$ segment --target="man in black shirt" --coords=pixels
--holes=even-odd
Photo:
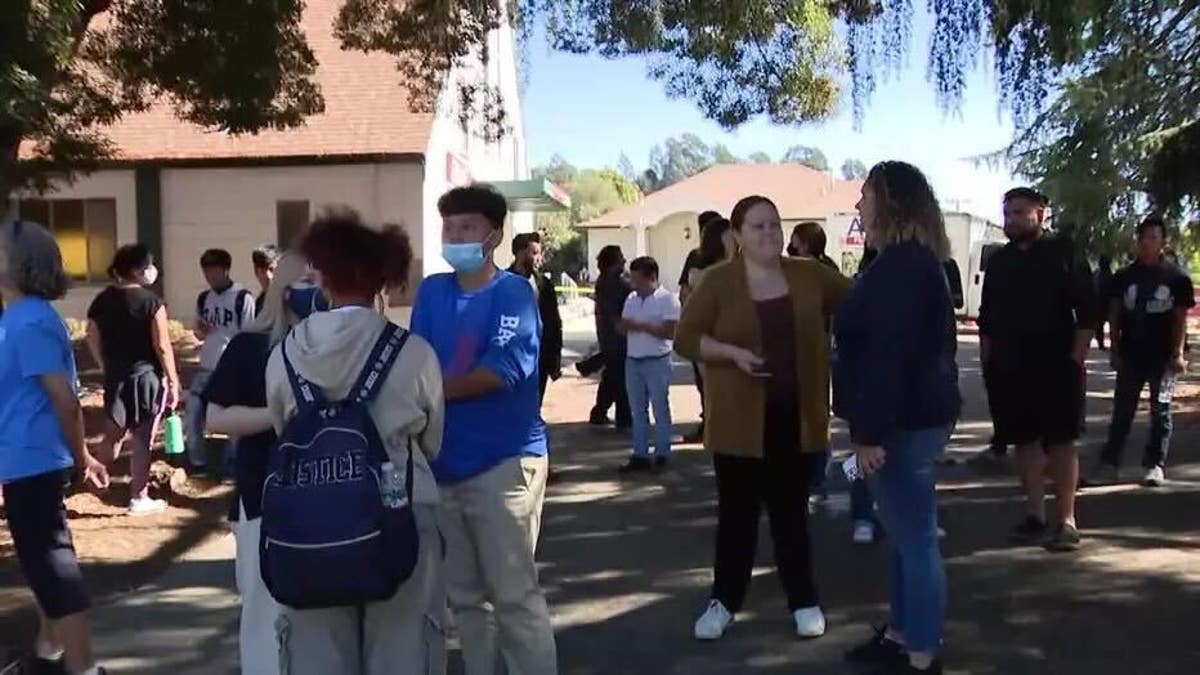
[[[685,287],[689,286],[689,275],[691,270],[698,267],[700,260],[700,249],[698,245],[687,254],[685,261],[684,266],[679,279],[678,286],[682,296],[686,296]],[[704,227],[709,221],[722,217],[717,211],[706,211],[699,214],[697,221],[698,237],[700,241],[703,241],[703,233]]]
[[[549,380],[557,381],[561,376],[561,356],[563,344],[563,327],[556,290],[553,282],[540,272],[543,261],[543,249],[540,233],[534,232],[518,234],[513,238],[512,249],[514,260],[508,271],[530,279],[538,300],[539,313],[542,321],[542,331],[539,354],[539,400],[543,399]]]
[[[991,258],[983,289],[979,321],[982,362],[997,442],[1016,445],[1019,471],[1026,499],[1027,516],[1016,528],[1015,538],[1027,543],[1043,541],[1050,550],[1076,550],[1080,543],[1075,521],[1075,495],[1079,474],[1077,448],[1086,382],[1085,361],[1095,325],[1095,295],[1090,270],[1067,239],[1046,235],[1044,225],[1048,199],[1033,189],[1019,188],[1004,195],[1005,232],[1011,242]],[[1048,540],[1044,501],[1044,476],[1048,467],[1057,495],[1057,523]]]
[[[616,408],[616,426],[620,429],[629,429],[632,425],[632,417],[625,382],[625,365],[627,353],[626,337],[617,330],[616,325],[622,314],[625,301],[632,292],[632,287],[625,275],[625,258],[619,246],[611,245],[603,248],[598,254],[597,262],[600,272],[595,289],[595,318],[597,335],[604,365],[595,405],[591,411],[590,423],[599,426],[610,424],[606,411],[615,404]]]
[[[1113,350],[1112,362],[1117,374],[1114,405],[1107,443],[1096,471],[1089,479],[1089,485],[1118,482],[1121,459],[1143,388],[1150,384],[1151,430],[1143,458],[1144,486],[1159,487],[1165,479],[1163,470],[1173,427],[1171,405],[1177,375],[1185,371],[1184,342],[1188,309],[1195,305],[1192,280],[1176,265],[1162,256],[1168,233],[1165,224],[1160,218],[1149,218],[1137,227],[1137,260],[1113,276],[1108,297]]]
[[[255,249],[252,253],[252,263],[255,276],[260,286],[260,292],[256,298],[255,303],[256,316],[262,312],[267,290],[273,280],[279,256],[279,249],[274,245],[268,244]]]

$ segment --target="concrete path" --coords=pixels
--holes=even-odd
[[[844,482],[833,480],[831,496],[812,518],[818,580],[831,627],[826,638],[806,643],[792,638],[764,524],[760,539],[759,563],[745,611],[724,641],[700,646],[690,638],[691,624],[704,601],[711,578],[714,493],[709,458],[698,448],[682,448],[670,473],[620,481],[614,471],[629,450],[623,436],[584,425],[595,384],[570,374],[550,387],[546,408],[553,435],[553,462],[560,478],[549,490],[541,546],[542,578],[554,615],[562,672],[574,675],[848,673],[839,653],[866,634],[868,622],[881,620],[886,606],[885,545],[857,547],[850,543]],[[1181,423],[1168,487],[1154,492],[1130,486],[1087,491],[1080,500],[1080,516],[1087,546],[1077,555],[1057,556],[1008,544],[1007,532],[1021,512],[1010,470],[985,471],[958,463],[985,444],[990,433],[971,337],[962,341],[963,383],[967,406],[941,474],[942,521],[949,533],[944,545],[949,577],[948,672],[977,674],[1083,674],[1158,675],[1193,673],[1200,662],[1200,642],[1186,638],[1188,628],[1200,626],[1200,433],[1189,419]],[[232,590],[232,537],[221,534],[186,556],[157,582],[95,612],[100,652],[117,673],[234,673],[238,606]],[[1092,447],[1106,428],[1112,377],[1100,359],[1091,364],[1089,411]],[[682,431],[698,416],[698,401],[687,364],[677,364],[672,403]],[[587,323],[573,322],[568,333],[568,349],[582,355],[592,339]],[[1138,420],[1128,456],[1134,462],[1146,427]],[[834,447],[845,448],[845,438],[838,432]]]

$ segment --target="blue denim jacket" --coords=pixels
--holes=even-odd
[[[920,244],[907,242],[887,247],[857,280],[853,290],[836,315],[834,324],[835,350],[833,373],[835,415],[847,421],[853,442],[865,445],[881,445],[893,432],[951,426],[957,418],[961,407],[956,360],[957,335],[953,304],[942,264],[931,250]]]

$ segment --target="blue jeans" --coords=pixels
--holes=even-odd
[[[626,385],[632,416],[633,456],[645,458],[649,457],[650,411],[652,407],[655,423],[655,449],[657,458],[668,458],[671,451],[672,423],[669,402],[669,389],[671,377],[671,360],[668,355],[658,358],[640,359],[628,358],[626,365]]]
[[[885,442],[886,461],[882,469],[871,477],[871,489],[878,502],[878,516],[887,532],[891,553],[891,610],[889,626],[904,636],[905,646],[911,652],[935,652],[940,649],[943,636],[946,601],[946,579],[939,545],[936,504],[935,461],[943,452],[948,439],[947,429],[939,427],[917,431],[898,432]]]
[[[187,402],[186,447],[188,462],[192,467],[205,468],[208,463],[206,435],[205,431],[207,402],[201,397],[212,376],[212,371],[201,370],[196,373],[189,389]],[[236,441],[230,437],[225,447],[224,457],[227,464],[233,461],[236,456]],[[217,468],[227,470],[227,466]]]
[[[850,505],[852,518],[856,523],[861,521],[874,522],[875,518],[875,504],[868,482],[864,480],[851,481],[850,492]]]
[[[1173,430],[1172,403],[1176,380],[1176,375],[1167,368],[1165,363],[1150,365],[1129,361],[1123,364],[1117,374],[1114,399],[1114,404],[1107,442],[1101,457],[1103,462],[1113,466],[1119,466],[1143,389],[1148,383],[1150,391],[1150,433],[1143,456],[1143,467],[1148,469],[1165,465]]]

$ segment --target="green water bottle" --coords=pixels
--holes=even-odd
[[[175,411],[171,411],[165,420],[164,428],[165,442],[165,452],[169,455],[179,455],[184,453],[185,449],[182,418]]]

